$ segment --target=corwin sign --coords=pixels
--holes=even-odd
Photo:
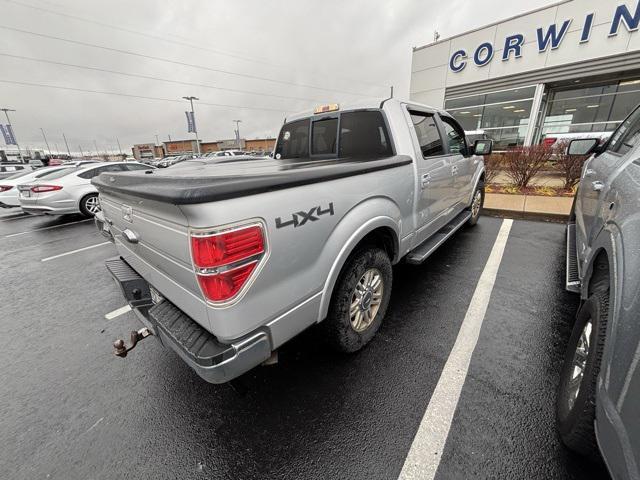
[[[494,57],[494,45],[490,42],[484,42],[475,49],[472,54],[463,49],[455,51],[449,61],[449,68],[455,73],[463,71],[469,61],[480,67],[486,66]],[[536,33],[538,52],[545,53],[549,48],[553,50],[559,48],[573,20],[568,19],[559,24],[552,24],[546,27],[537,28]],[[608,36],[612,37],[618,34],[621,24],[630,32],[637,31],[640,25],[640,0],[633,15],[625,4],[619,5],[616,9],[610,27]],[[522,47],[525,42],[524,34],[516,33],[505,38],[501,61],[508,61],[513,57],[518,58],[522,57]],[[580,44],[589,42],[594,20],[594,13],[590,13],[585,16],[581,31]]]

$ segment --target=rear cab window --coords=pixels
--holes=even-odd
[[[275,150],[275,159],[295,159],[314,160],[331,159],[350,160],[354,159],[363,160],[373,160],[393,156],[394,152],[391,140],[383,114],[380,110],[354,110],[334,113],[328,116],[324,115],[314,118],[308,118],[291,122],[284,125],[279,135]]]

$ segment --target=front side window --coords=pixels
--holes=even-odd
[[[640,139],[640,108],[638,108],[622,123],[612,136],[607,148],[607,150],[623,155],[629,152],[634,147]]]
[[[418,140],[423,157],[430,157],[444,154],[444,150],[442,140],[438,129],[436,123],[434,115],[415,112],[411,112],[411,117]]]
[[[135,163],[130,163],[132,164],[128,164],[124,165],[124,169],[128,171],[145,170],[147,170],[151,168],[149,166]]]
[[[466,144],[463,130],[456,122],[449,118],[445,117],[441,117],[444,126],[445,138],[448,143],[450,153],[455,154],[465,153],[466,148]]]

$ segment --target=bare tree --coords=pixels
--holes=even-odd
[[[504,155],[504,168],[507,175],[518,188],[526,188],[534,177],[537,175],[547,162],[551,160],[553,151],[550,147],[543,145],[535,145],[524,147],[518,147],[508,150]]]
[[[553,150],[554,158],[556,162],[554,168],[563,175],[564,187],[565,190],[570,190],[579,182],[583,166],[588,157],[589,156],[583,156],[569,155],[567,152],[569,142],[566,141],[555,143]]]

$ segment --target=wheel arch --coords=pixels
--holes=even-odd
[[[397,263],[401,255],[399,211],[393,203],[393,208],[389,209],[388,204],[385,214],[375,215],[362,223],[358,220],[364,217],[368,208],[363,205],[346,215],[334,231],[328,243],[333,239],[341,245],[337,254],[333,254],[334,260],[328,273],[322,292],[322,297],[317,322],[321,321],[326,317],[333,292],[338,278],[345,264],[352,253],[363,245],[368,244],[376,245],[386,251],[392,263]],[[361,223],[355,231],[351,231],[350,235],[345,233],[355,222]],[[381,210],[376,207],[377,212]]]

